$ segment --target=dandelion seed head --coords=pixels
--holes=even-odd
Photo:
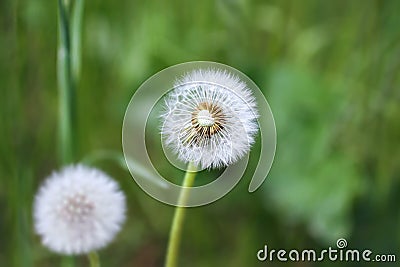
[[[102,171],[82,165],[71,165],[63,169],[59,172],[55,172],[48,177],[36,195],[34,206],[34,212],[35,230],[41,237],[42,243],[50,249],[55,252],[63,254],[82,254],[102,248],[112,241],[125,219],[125,211],[126,207],[124,194],[119,189],[118,184]]]
[[[216,168],[230,165],[238,160],[249,151],[258,130],[257,119],[258,115],[255,99],[247,85],[236,76],[226,71],[211,69],[200,69],[188,73],[176,81],[174,88],[166,97],[165,104],[165,111],[162,115],[163,123],[161,131],[164,143],[177,153],[179,159],[185,162],[191,162],[204,168]]]

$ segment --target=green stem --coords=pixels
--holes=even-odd
[[[100,262],[99,257],[97,252],[93,251],[88,254],[88,258],[90,263],[90,267],[100,267]]]
[[[72,162],[73,158],[73,124],[75,105],[75,82],[73,81],[71,67],[71,44],[70,31],[69,8],[68,3],[62,0],[58,0],[59,14],[59,43],[57,63],[59,95],[59,141],[60,159],[63,165]]]
[[[178,205],[175,209],[172,225],[171,227],[166,259],[165,263],[165,267],[176,267],[177,265],[179,253],[179,249],[181,237],[186,210],[187,208],[185,207],[189,194],[188,187],[192,186],[194,182],[196,173],[196,167],[191,163],[189,163],[184,179],[182,186],[184,187],[181,191],[179,196]]]
[[[82,23],[84,7],[84,0],[75,0],[72,12],[71,19],[71,69],[72,77],[76,85],[78,82],[80,77],[81,61],[81,43],[82,27]]]

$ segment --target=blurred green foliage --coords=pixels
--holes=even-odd
[[[265,245],[278,249],[334,247],[337,237],[347,238],[350,248],[369,248],[377,253],[400,253],[400,215],[398,205],[400,198],[400,19],[400,1],[351,1],[287,0],[283,1],[241,0],[194,1],[93,1],[86,1],[83,23],[82,50],[83,55],[81,80],[78,86],[77,135],[78,160],[96,155],[100,151],[112,151],[92,162],[116,178],[127,195],[129,210],[127,222],[115,241],[99,253],[104,266],[162,266],[173,209],[152,199],[139,189],[126,170],[120,167],[121,129],[125,108],[137,87],[150,76],[163,68],[186,61],[209,60],[228,64],[244,72],[260,86],[269,102],[275,116],[278,138],[276,158],[270,174],[261,189],[252,194],[247,193],[250,171],[233,191],[220,201],[207,206],[189,210],[184,232],[181,266],[260,266],[255,253]],[[57,157],[57,121],[58,103],[56,73],[57,35],[57,1],[2,0],[0,4],[0,84],[1,88],[0,197],[1,218],[0,223],[0,266],[58,266],[61,258],[46,250],[33,231],[31,210],[34,194],[40,183],[52,170],[60,168]],[[312,263],[300,262],[291,266],[330,266],[330,262]],[[181,177],[181,173],[164,164],[163,169],[172,176]],[[86,258],[77,257],[77,266],[87,266]],[[251,157],[250,169],[254,167],[257,158]],[[355,266],[342,262],[340,266]]]

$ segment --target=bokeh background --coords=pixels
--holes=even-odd
[[[180,266],[264,266],[256,259],[256,252],[266,244],[271,248],[298,249],[335,247],[337,238],[347,238],[349,248],[371,249],[375,253],[400,255],[400,215],[399,211],[400,187],[400,1],[342,1],[296,0],[274,1],[251,0],[181,1],[106,1],[92,0],[85,3],[82,37],[82,71],[77,90],[76,161],[90,160],[91,164],[104,170],[119,182],[128,199],[128,217],[122,231],[111,245],[99,252],[103,266],[161,266],[164,258],[173,208],[151,198],[141,191],[121,162],[121,127],[126,106],[136,89],[150,76],[166,67],[186,61],[201,60],[217,61],[234,67],[245,73],[258,84],[268,100],[275,116],[278,138],[277,152],[271,172],[261,188],[251,195],[246,191],[252,174],[248,172],[237,187],[224,198],[210,205],[188,210],[183,237]],[[57,142],[58,102],[56,63],[58,37],[57,18],[57,1],[1,0],[0,5],[0,85],[1,137],[0,148],[0,266],[61,266],[61,257],[45,249],[33,231],[32,206],[34,195],[40,184],[52,171],[61,167]],[[285,263],[291,266],[332,266],[331,262]],[[76,257],[75,266],[87,266],[86,257]],[[342,263],[334,266],[364,266],[364,263]],[[183,174],[163,165],[176,178]],[[251,156],[250,167],[258,160]],[[282,266],[277,261],[268,266]]]

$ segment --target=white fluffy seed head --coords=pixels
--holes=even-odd
[[[35,230],[41,237],[42,243],[51,250],[58,253],[70,255],[73,254],[82,254],[102,248],[111,242],[120,229],[125,219],[125,213],[126,207],[124,194],[119,189],[118,184],[102,171],[82,165],[71,165],[63,169],[59,172],[55,172],[50,175],[41,187],[36,196],[34,206],[34,212]]]
[[[161,131],[164,143],[175,151],[180,159],[185,162],[191,162],[204,168],[216,168],[230,165],[238,160],[249,151],[258,130],[257,119],[258,115],[255,99],[247,85],[236,76],[226,71],[211,69],[200,69],[188,73],[175,82],[174,89],[165,97],[165,110],[162,115],[163,123]]]

